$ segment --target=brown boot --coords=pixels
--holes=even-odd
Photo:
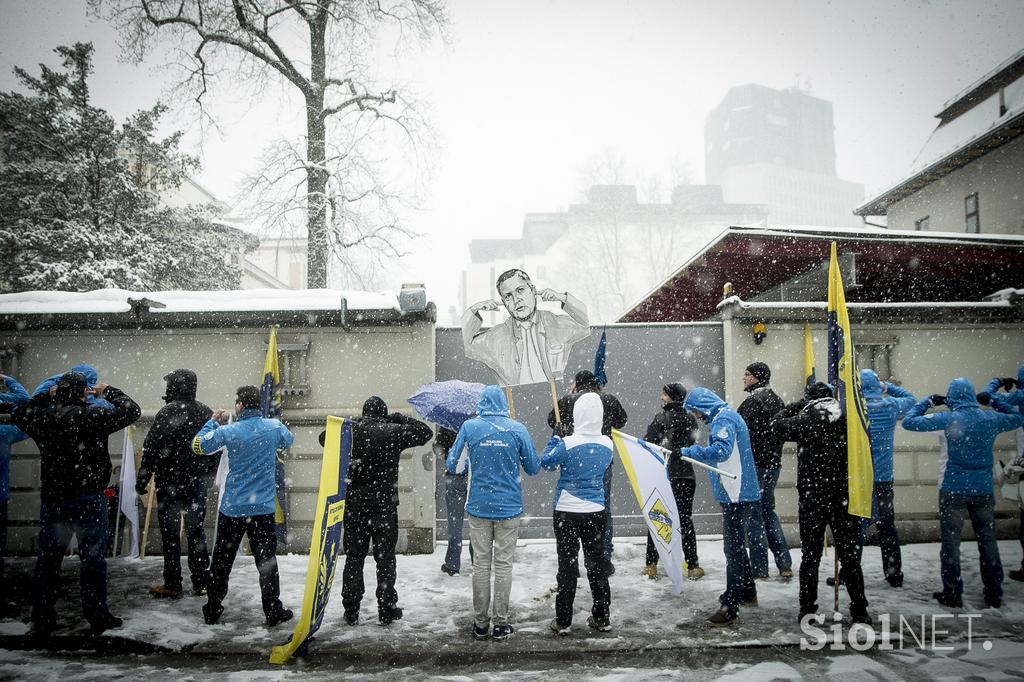
[[[642,574],[652,580],[659,580],[658,569],[657,564],[647,564],[643,570],[642,569]]]
[[[154,598],[167,598],[176,600],[181,598],[183,594],[181,589],[175,590],[164,585],[160,585],[150,589],[149,592]]]
[[[698,566],[694,566],[696,567],[689,568],[687,572],[687,578],[694,581],[699,580],[703,578],[705,574],[704,569]]]

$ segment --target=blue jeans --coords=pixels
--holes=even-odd
[[[769,577],[768,550],[763,515],[760,501],[740,503],[742,510],[742,523],[746,541],[746,545],[749,550],[749,559],[754,577]]]
[[[781,467],[767,469],[758,467],[756,471],[761,492],[761,502],[763,521],[767,544],[773,555],[777,566],[780,571],[792,569],[792,560],[786,539],[778,517],[775,511],[775,490],[781,471]],[[767,568],[765,572],[757,575],[767,575]]]
[[[94,493],[67,500],[42,501],[40,519],[41,528],[38,540],[38,556],[34,574],[35,592],[31,621],[38,624],[53,624],[56,620],[55,603],[61,565],[72,536],[77,536],[80,556],[80,583],[83,614],[90,623],[100,623],[110,617],[107,602],[107,568],[105,558],[107,549],[108,505],[103,493]]]
[[[445,496],[447,515],[447,530],[448,534],[447,547],[444,564],[451,569],[460,570],[461,564],[461,554],[463,542],[463,521],[467,496],[467,474],[456,475],[445,473]],[[472,559],[472,547],[470,547],[471,561]]]
[[[968,515],[978,542],[981,575],[984,587],[984,597],[987,604],[995,605],[1001,602],[1003,573],[994,526],[994,496],[967,496],[939,490],[939,507],[941,540],[940,561],[944,596],[954,599],[960,597],[963,591],[960,560],[960,546],[963,524]]]
[[[720,596],[720,604],[731,616],[738,612],[741,601],[748,601],[756,598],[757,594],[754,576],[744,541],[748,519],[755,514],[760,516],[760,505],[756,502],[744,502],[733,504],[722,504],[724,552],[727,563],[726,575],[727,581],[726,591]]]

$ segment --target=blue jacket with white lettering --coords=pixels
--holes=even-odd
[[[275,510],[275,463],[277,451],[289,448],[293,441],[293,435],[279,420],[261,417],[259,408],[246,408],[240,412],[238,421],[227,425],[221,425],[211,418],[197,434],[192,445],[196,455],[209,455],[225,447],[228,460],[228,472],[220,512],[229,517],[241,517],[273,514]]]
[[[477,417],[467,420],[460,429],[446,460],[446,471],[455,474],[470,472],[470,485],[466,509],[471,516],[491,520],[506,520],[520,515],[523,511],[520,465],[530,476],[538,473],[540,466],[530,435],[523,425],[509,417],[508,405],[503,392],[497,385],[484,387],[478,404]]]

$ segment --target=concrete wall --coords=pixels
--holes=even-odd
[[[1014,376],[1024,357],[1020,343],[1022,327],[1019,323],[986,323],[972,322],[922,323],[866,322],[854,323],[854,342],[895,342],[890,353],[891,372],[903,387],[920,397],[935,393],[946,394],[950,379],[967,376],[979,390],[992,376]],[[772,368],[772,384],[787,403],[803,395],[803,319],[767,320],[768,336],[761,346],[754,344],[751,328],[754,319],[772,315],[769,310],[756,317],[749,310],[738,314],[727,313],[724,328],[726,355],[726,391],[729,404],[738,405],[743,395],[741,379],[744,368],[753,361],[764,361]],[[897,518],[902,538],[909,540],[938,540],[937,489],[938,441],[934,433],[912,433],[896,427],[894,473]],[[787,444],[777,496],[777,509],[791,543],[798,544],[795,447]],[[827,332],[824,310],[810,314],[818,379],[827,380]],[[1015,537],[1016,506],[999,499],[997,507],[1001,535]],[[996,457],[1008,463],[1015,451],[1014,434],[1002,434],[996,442]]]
[[[283,420],[296,436],[285,462],[289,484],[290,551],[308,552],[319,477],[321,450],[317,440],[327,415],[356,416],[368,395],[380,395],[395,411],[410,412],[404,400],[423,384],[433,380],[434,336],[432,323],[420,322],[401,326],[353,327],[348,332],[340,327],[279,329],[278,343],[283,347],[298,340],[308,341],[308,392],[304,395],[285,395]],[[154,415],[163,404],[164,374],[177,367],[193,368],[200,376],[199,399],[213,408],[234,406],[234,389],[241,384],[259,384],[264,360],[268,326],[231,329],[165,329],[86,331],[81,330],[4,332],[3,345],[21,347],[17,377],[30,390],[42,379],[82,360],[96,365],[101,379],[124,390],[142,405],[143,417],[136,426],[135,446],[139,451]],[[399,552],[429,552],[433,550],[434,508],[434,471],[429,445],[405,452],[400,469]],[[39,458],[31,439],[15,446],[12,460],[9,547],[13,553],[34,551],[38,527]],[[124,435],[120,432],[110,436],[110,448],[115,467],[119,465]],[[154,512],[148,552],[159,552],[159,533]],[[207,523],[213,525],[216,494],[212,492]]]
[[[992,151],[889,207],[887,224],[891,229],[914,230],[916,221],[928,215],[930,231],[965,232],[965,216],[964,199],[973,192],[978,192],[980,227],[980,233],[1003,234],[1024,234],[1024,137],[1019,137],[1013,141]]]

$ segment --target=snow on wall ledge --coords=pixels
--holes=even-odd
[[[178,291],[136,292],[119,289],[103,289],[84,293],[49,291],[35,291],[0,295],[0,314],[15,315],[38,314],[128,313],[131,309],[128,299],[144,299],[163,304],[167,307],[150,307],[151,313],[214,312],[298,310],[340,310],[342,298],[346,301],[348,310],[400,310],[397,295],[385,292],[346,291],[331,289],[289,290],[271,289],[258,289],[223,291]]]

